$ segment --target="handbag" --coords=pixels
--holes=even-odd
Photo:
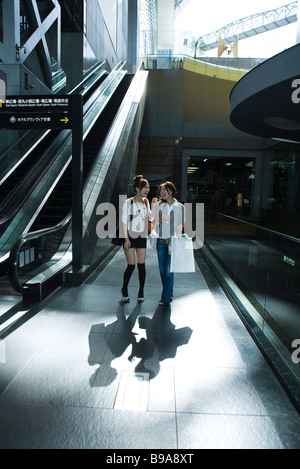
[[[116,229],[116,234],[114,238],[112,238],[111,243],[114,245],[119,246],[123,245],[124,241],[124,237],[121,237],[120,239],[119,228]]]
[[[154,226],[148,218],[148,235],[152,235],[151,234],[154,229]]]
[[[153,229],[150,234],[148,238],[151,248],[156,249],[157,244],[157,240],[158,236],[157,232]]]
[[[181,236],[175,236],[171,237],[170,252],[171,256],[170,271],[176,273],[186,273],[195,272],[195,265],[194,256],[193,243],[192,238],[185,235]]]
[[[148,236],[149,235],[150,235],[154,229],[155,227],[151,222],[148,216],[147,221]],[[146,203],[147,208],[149,208],[148,201],[146,198],[144,201],[145,205]]]

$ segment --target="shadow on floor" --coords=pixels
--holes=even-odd
[[[139,358],[139,361],[134,370],[139,373],[149,373],[149,379],[155,378],[158,374],[160,370],[160,362],[168,358],[175,358],[178,347],[188,344],[192,334],[192,329],[186,326],[179,329],[171,322],[171,306],[158,306],[152,318],[144,316],[139,316],[142,306],[138,304],[130,315],[126,318],[123,304],[119,307],[116,321],[106,326],[103,324],[96,324],[92,326],[89,334],[89,344],[90,350],[88,362],[91,366],[96,364],[100,364],[100,369],[97,369],[90,379],[91,386],[109,386],[117,377],[117,370],[111,366],[113,360],[123,355],[127,348],[131,345],[131,352],[127,359],[131,362]],[[110,360],[103,361],[103,342],[105,342],[109,352]],[[134,327],[138,325],[138,332],[133,332]],[[94,381],[97,374],[97,382]],[[111,334],[112,330],[117,332]]]

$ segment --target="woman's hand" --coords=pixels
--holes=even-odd
[[[131,245],[130,240],[127,238],[126,237],[124,244],[124,249],[128,250],[129,248],[130,250]]]

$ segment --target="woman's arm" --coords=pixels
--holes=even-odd
[[[125,241],[124,239],[124,249],[128,249],[132,246],[131,245],[128,234],[128,226],[127,224],[123,224],[123,229]]]
[[[124,204],[123,207],[122,216],[124,241],[124,249],[128,249],[132,246],[131,245],[128,234],[129,213],[129,207],[131,207],[131,204],[130,199],[127,199]]]

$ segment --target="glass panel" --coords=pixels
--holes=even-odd
[[[268,269],[269,247],[268,235],[262,244],[260,240],[260,232],[258,228],[247,224],[243,224],[236,221],[235,228],[237,232],[235,250],[235,274],[234,279],[237,286],[256,309],[261,318],[264,318],[264,314],[267,290]]]
[[[300,274],[300,242],[296,243],[293,239],[283,238],[281,235],[273,233],[270,251],[269,271],[268,280],[268,293],[266,307],[265,331],[266,335],[271,329],[273,341],[283,358],[296,375],[300,380],[300,368],[292,360],[292,343],[296,340],[300,340],[300,286],[299,282]]]
[[[258,326],[262,334],[267,337],[296,380],[300,381],[299,356],[297,349],[300,344],[300,240],[221,214],[207,210],[205,218],[205,246],[219,262],[218,274],[223,276],[222,286],[242,304],[241,314],[245,316],[247,322],[251,315],[252,331]]]
[[[111,203],[115,210],[116,216],[118,222],[119,210],[119,196],[132,196],[132,189],[130,186],[132,183],[136,166],[137,156],[137,145],[144,107],[145,91],[142,96],[136,98],[143,88],[144,89],[143,79],[136,75],[134,79],[137,82],[131,86],[119,110],[118,115],[113,125],[101,150],[99,162],[99,172],[97,176],[95,171],[94,188],[93,192],[95,197],[91,204],[90,213],[87,229],[85,231],[83,246],[83,261],[84,265],[91,265],[103,256],[111,246],[111,238],[97,235],[97,226],[101,219],[108,215],[101,210],[101,215],[97,214],[97,207],[101,204]],[[134,99],[132,93],[137,93]],[[138,107],[135,106],[138,101],[140,102]],[[134,107],[131,102],[135,102]]]

